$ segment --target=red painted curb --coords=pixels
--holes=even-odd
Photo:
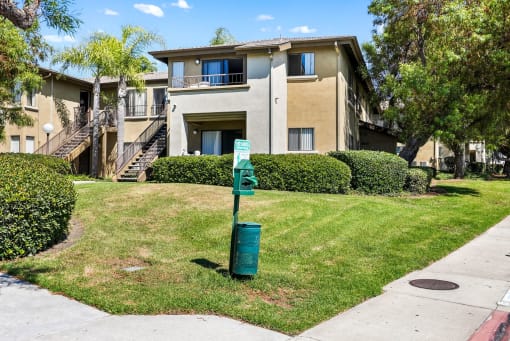
[[[471,337],[468,341],[494,341],[495,339],[496,333],[501,324],[507,324],[509,317],[509,313],[507,312],[499,311],[495,310],[487,319],[477,330]],[[510,328],[507,329],[501,341],[508,341],[509,339]]]

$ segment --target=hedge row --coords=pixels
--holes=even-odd
[[[16,158],[21,159],[27,160],[27,161],[45,166],[58,173],[64,175],[68,175],[72,174],[72,169],[70,163],[60,158],[53,156],[49,156],[37,154],[19,153],[7,153],[1,155],[10,155]]]
[[[366,194],[392,194],[401,192],[404,188],[405,183],[408,172],[407,162],[403,159],[396,155],[385,152],[358,150],[360,151],[338,151],[330,152],[329,155],[347,164],[351,170],[352,177],[351,182],[351,186],[353,189]]]
[[[72,182],[43,164],[59,164],[53,160],[37,157],[31,159],[25,155],[0,154],[0,259],[10,259],[20,256],[32,255],[39,251],[47,248],[62,239],[67,233],[68,222],[75,204],[76,196]],[[45,159],[41,162],[34,161]]]
[[[351,174],[349,169],[345,164],[327,156],[321,155],[289,154],[281,155],[253,154],[250,159],[255,169],[255,174],[259,181],[258,189],[294,191],[316,193],[345,193],[349,188]],[[158,159],[153,165],[152,180],[159,182],[173,182],[194,183],[227,186],[232,186],[232,172],[233,154],[220,156],[180,157],[168,157]]]

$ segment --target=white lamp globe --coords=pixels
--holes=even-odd
[[[51,123],[47,123],[43,125],[43,131],[47,134],[51,134],[53,132],[54,128],[53,124]]]

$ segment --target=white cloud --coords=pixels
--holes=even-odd
[[[136,9],[144,13],[152,15],[158,17],[162,17],[165,15],[164,14],[163,10],[159,7],[155,5],[149,4],[138,3],[133,5],[135,9]]]
[[[259,30],[262,32],[267,33],[265,32],[270,32],[270,29],[266,27],[263,27]]]
[[[190,7],[186,0],[178,0],[177,2],[173,3],[171,3],[171,6],[177,7],[183,9],[191,9],[191,5]]]
[[[311,28],[307,27],[309,26],[303,25],[305,26],[298,26],[291,29],[290,28],[290,32],[295,33],[302,33],[304,34],[313,33],[317,31],[317,29]]]
[[[271,15],[265,14],[261,14],[256,17],[257,22],[258,21],[265,21],[274,20],[274,17]]]
[[[64,43],[62,42],[69,43],[74,43],[75,41],[75,39],[71,36],[67,35],[63,36],[53,35],[45,35],[44,38],[47,42],[52,43]]]
[[[103,12],[103,14],[110,16],[118,16],[119,14],[118,12],[111,9],[106,8]]]

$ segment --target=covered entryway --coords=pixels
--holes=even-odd
[[[184,114],[184,120],[186,125],[188,152],[190,154],[195,154],[216,155],[228,154],[233,152],[234,140],[246,138],[246,112],[237,112],[235,113],[211,113],[189,114]]]

